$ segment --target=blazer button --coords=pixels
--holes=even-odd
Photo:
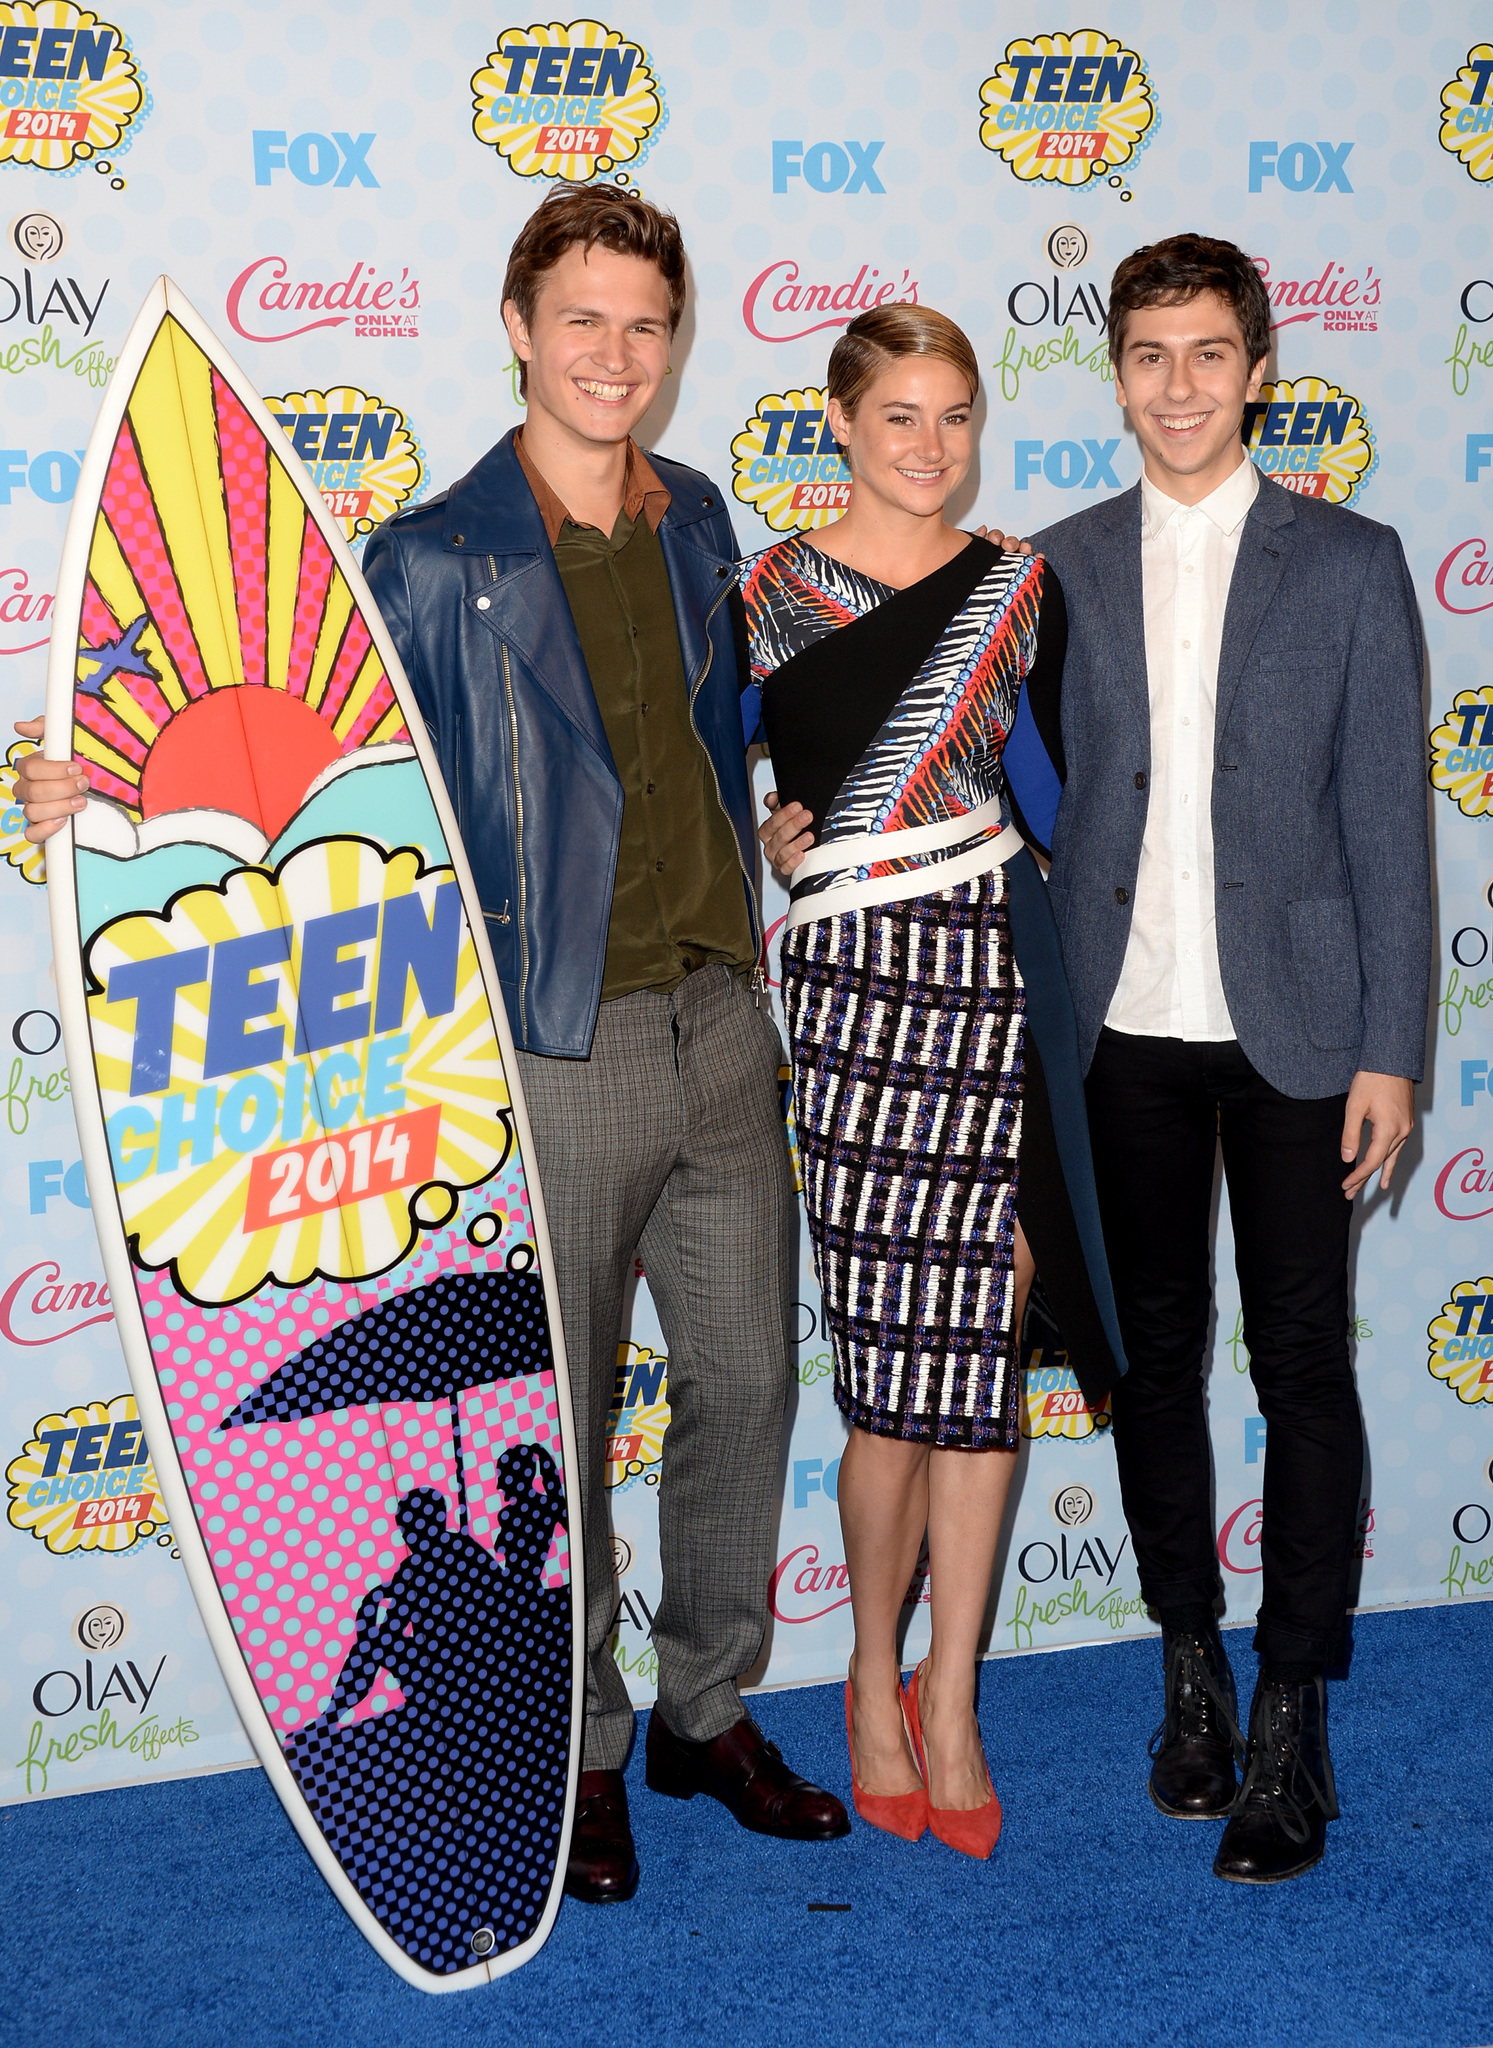
[[[460,533],[455,533],[452,537],[453,545],[459,547],[464,545],[464,535]]]
[[[730,574],[730,570],[724,566],[720,566],[717,570],[717,574],[718,578],[724,579]]]
[[[1145,773],[1137,771],[1134,776],[1134,785],[1137,790],[1142,790],[1146,787],[1147,779]]]
[[[1121,905],[1125,905],[1129,900],[1129,891],[1123,887],[1117,887],[1114,892],[1116,902]]]

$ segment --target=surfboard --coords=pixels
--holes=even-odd
[[[508,1022],[475,890],[440,773],[397,655],[347,544],[277,423],[181,291],[162,277],[131,328],[88,447],[63,548],[49,657],[45,748],[90,762],[89,803],[46,847],[59,1002],[90,1199],[160,1501],[142,1491],[149,1469],[136,1429],[87,1448],[119,1477],[90,1513],[170,1521],[204,1624],[244,1727],[305,1846],[362,1933],[403,1979],[431,1992],[485,1985],[536,1954],[558,1912],[580,1756],[584,1636],[579,1531],[568,1510],[577,1458],[552,1262]]]

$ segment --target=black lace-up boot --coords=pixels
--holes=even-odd
[[[1244,1741],[1237,1723],[1237,1701],[1233,1677],[1216,1625],[1210,1625],[1205,1631],[1163,1629],[1165,1676],[1165,1719],[1152,1737],[1151,1752],[1154,1759],[1148,1787],[1153,1804],[1168,1817],[1201,1820],[1221,1818],[1232,1810],[1237,1792],[1235,1761],[1244,1754]]]
[[[1320,1675],[1298,1682],[1277,1682],[1262,1673],[1252,1704],[1244,1780],[1214,1863],[1214,1875],[1234,1882],[1264,1884],[1291,1879],[1315,1865],[1324,1855],[1326,1823],[1339,1815],[1327,1738],[1325,1685]]]

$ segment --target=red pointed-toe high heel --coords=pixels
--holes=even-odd
[[[845,1689],[847,1744],[850,1753],[853,1803],[857,1813],[868,1824],[914,1842],[921,1838],[929,1823],[926,1787],[921,1785],[916,1791],[899,1795],[874,1795],[863,1791],[855,1777],[852,1725],[853,1695],[851,1682],[847,1679]]]
[[[974,1809],[938,1809],[929,1800],[927,1816],[929,1829],[948,1846],[963,1854],[982,1860],[990,1856],[1001,1832],[1002,1810],[993,1789],[987,1765],[986,1774],[989,1796],[983,1805]],[[925,1659],[915,1670],[905,1691],[906,1709],[916,1761],[926,1786],[928,1774],[918,1698],[919,1682],[926,1667]]]

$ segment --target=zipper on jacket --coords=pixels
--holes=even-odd
[[[507,644],[502,642],[502,670],[509,717],[511,774],[515,804],[515,825],[517,856],[518,919],[520,948],[520,1022],[523,1039],[527,1042],[527,985],[529,973],[529,955],[526,918],[526,886],[523,838],[524,830],[523,802],[518,760],[518,728],[511,679],[510,656]],[[495,565],[489,557],[492,580],[496,580]]]
[[[761,971],[762,931],[761,913],[754,880],[742,857],[734,825],[724,801],[713,759],[700,734],[694,715],[695,700],[708,675],[713,658],[713,644],[709,637],[710,624],[721,604],[725,602],[735,584],[734,579],[727,583],[705,616],[706,656],[698,677],[689,689],[688,698],[691,727],[710,767],[718,802],[728,824],[746,885],[754,947],[754,976]]]

